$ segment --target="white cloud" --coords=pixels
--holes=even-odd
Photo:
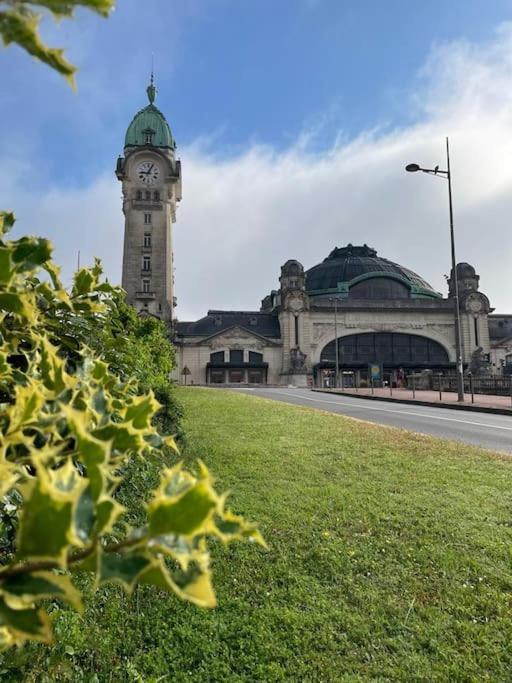
[[[481,287],[498,311],[512,311],[512,281],[510,277],[512,190],[512,27],[505,24],[488,45],[473,45],[463,42],[436,47],[417,80],[406,105],[415,110],[417,123],[402,128],[364,132],[351,142],[338,135],[331,149],[320,154],[311,152],[309,131],[285,151],[253,145],[240,155],[226,159],[208,154],[206,141],[181,150],[184,197],[175,227],[176,285],[180,320],[199,318],[208,308],[257,309],[261,298],[278,285],[279,267],[289,258],[298,258],[307,268],[321,261],[335,246],[365,242],[376,248],[379,254],[415,270],[440,291],[446,292],[443,274],[450,270],[447,186],[441,179],[404,173],[404,165],[412,160],[427,165],[445,165],[444,137],[450,135],[458,261],[470,261],[481,275]],[[123,223],[119,188],[110,170],[86,188],[71,191],[54,188],[42,195],[12,182],[9,204],[17,206],[22,231],[29,227],[54,239],[57,259],[65,264],[68,279],[80,248],[83,262],[95,254],[100,255],[112,280],[119,282]],[[15,175],[0,171],[4,191]]]

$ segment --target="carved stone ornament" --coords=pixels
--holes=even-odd
[[[285,297],[284,305],[284,309],[292,311],[294,313],[298,313],[304,310],[307,310],[309,306],[307,296],[300,292],[293,292]]]
[[[489,311],[489,303],[486,296],[478,292],[471,292],[465,296],[462,303],[465,311],[471,314],[475,314],[484,313]]]
[[[302,373],[306,372],[306,366],[305,362],[307,355],[301,351],[299,347],[295,347],[290,350],[290,369],[291,373]]]
[[[471,355],[470,370],[473,375],[488,375],[490,372],[490,364],[486,356],[483,351],[482,347],[478,347]]]
[[[245,332],[239,328],[235,328],[226,332],[211,339],[207,344],[212,350],[217,349],[229,348],[230,349],[238,349],[261,350],[265,348],[265,343],[261,340]]]

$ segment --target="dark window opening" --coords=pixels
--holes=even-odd
[[[210,372],[210,382],[216,384],[221,384],[225,382],[225,371],[222,369],[211,369]]]
[[[144,247],[148,248],[151,247],[152,242],[151,241],[151,234],[149,233],[145,233],[144,235],[144,239],[143,243]]]
[[[210,362],[211,364],[215,364],[224,363],[224,351],[217,351],[219,352],[214,352],[210,354]]]
[[[240,364],[244,362],[243,358],[244,354],[243,350],[230,350],[229,354],[230,356],[230,363],[238,363]]]
[[[150,280],[148,279],[143,279],[142,282],[142,291],[145,293],[149,293],[150,291]]]
[[[146,200],[150,200],[151,198],[151,193],[148,189],[145,193],[145,198]]]
[[[137,200],[141,200],[142,198],[142,194],[141,190],[137,190],[136,194],[136,198]]]
[[[144,143],[147,144],[152,144],[153,141],[154,131],[148,129],[144,131],[143,130],[144,139]]]
[[[248,369],[248,382],[252,384],[264,384],[264,373],[263,369]]]
[[[154,199],[155,201],[159,201],[160,199],[160,193],[159,191],[155,191],[154,194]]]
[[[299,321],[298,316],[295,316],[294,320],[295,330],[295,346],[298,347],[299,345]]]
[[[144,216],[144,224],[148,225],[152,223],[152,214],[150,213],[145,213]]]
[[[143,270],[146,271],[150,271],[151,269],[151,260],[149,256],[144,256],[143,259]]]
[[[242,383],[244,380],[244,374],[243,370],[239,370],[231,369],[229,371],[229,383]]]
[[[362,365],[373,362],[382,362],[386,364],[398,366],[403,365],[428,367],[432,365],[449,363],[448,355],[445,349],[436,341],[416,335],[401,333],[365,333],[338,338],[338,351],[340,365],[358,364]],[[321,354],[321,362],[335,362],[335,340],[326,345]]]
[[[409,298],[410,292],[409,288],[400,282],[386,277],[375,277],[358,283],[352,286],[349,292],[349,298],[372,299],[386,299]]]
[[[259,364],[263,363],[263,354],[257,352],[251,351],[249,351],[249,362],[252,363],[257,363]]]
[[[479,347],[479,343],[478,324],[478,320],[475,316],[474,321],[474,328],[475,342],[475,346]]]

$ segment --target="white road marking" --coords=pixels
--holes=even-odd
[[[423,413],[403,410],[398,410],[379,407],[372,405],[356,405],[352,403],[340,401],[333,401],[322,399],[307,397],[299,394],[300,399],[309,400],[315,402],[325,403],[337,405],[342,405],[357,409],[358,408],[363,408],[367,410],[371,410],[392,413],[430,418],[430,419],[454,422],[495,429],[499,429],[508,431],[512,431],[512,427],[491,424],[436,415],[432,415]],[[273,394],[283,395],[298,398],[297,394],[286,392],[282,392],[274,391]]]

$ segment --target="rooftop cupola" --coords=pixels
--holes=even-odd
[[[151,74],[150,83],[146,90],[149,104],[140,110],[134,117],[128,127],[125,138],[125,147],[139,147],[150,146],[170,149],[174,150],[176,145],[169,126],[163,114],[154,104],[157,92],[154,82],[153,74]]]

